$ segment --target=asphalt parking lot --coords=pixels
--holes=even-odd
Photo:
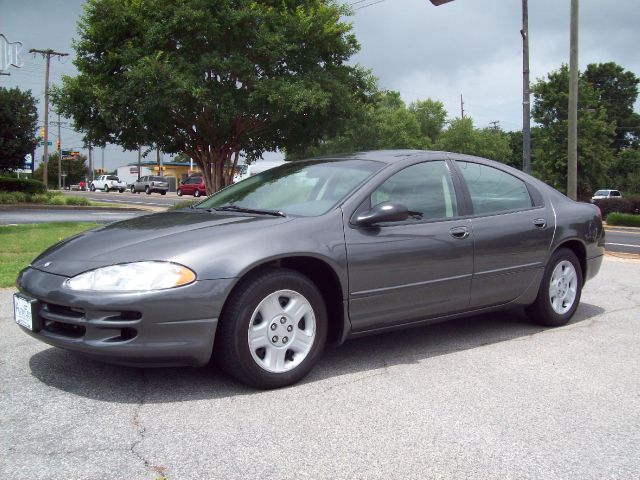
[[[581,306],[571,324],[554,330],[531,325],[520,312],[486,315],[353,341],[327,352],[317,368],[303,383],[286,389],[264,392],[251,390],[210,369],[136,369],[106,365],[36,342],[13,325],[10,289],[0,290],[0,377],[0,427],[1,433],[0,477],[4,479],[286,479],[527,479],[640,479],[640,289],[640,261],[608,257],[599,276],[586,286]]]

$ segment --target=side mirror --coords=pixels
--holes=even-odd
[[[383,222],[397,222],[406,220],[409,216],[408,208],[403,204],[391,202],[384,202],[374,206],[368,211],[362,213],[357,216],[354,221],[354,224],[358,226],[367,226]]]

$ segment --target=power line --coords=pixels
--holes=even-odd
[[[368,7],[370,7],[377,4],[385,2],[387,0],[379,0],[374,2],[373,2],[359,7],[354,9],[354,11],[358,11]]]

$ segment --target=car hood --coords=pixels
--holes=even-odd
[[[210,249],[214,248],[216,242],[233,242],[235,238],[242,237],[289,222],[291,218],[224,212],[209,212],[202,210],[183,210],[147,215],[115,223],[99,228],[84,232],[64,240],[46,250],[31,262],[31,267],[50,273],[66,276],[73,276],[88,270],[108,265],[146,260],[185,261],[185,252],[201,250],[204,244]]]

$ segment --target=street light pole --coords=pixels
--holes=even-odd
[[[531,140],[530,117],[530,79],[529,56],[528,14],[528,0],[522,0],[522,28],[521,33],[523,41],[523,172],[531,174]]]
[[[567,196],[573,200],[577,200],[577,116],[578,94],[578,28],[579,4],[578,0],[571,0],[570,66],[569,102],[568,109],[568,154],[567,177]]]

